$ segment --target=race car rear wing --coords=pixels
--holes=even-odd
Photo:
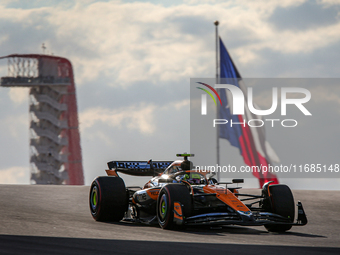
[[[107,163],[110,170],[106,170],[106,171],[108,175],[118,176],[117,172],[119,172],[130,175],[137,176],[154,176],[159,174],[163,172],[173,161],[154,161],[150,160],[148,161],[112,161]]]

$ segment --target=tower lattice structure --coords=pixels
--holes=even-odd
[[[84,179],[80,141],[78,116],[76,94],[72,64],[68,59],[56,56],[35,54],[13,54],[0,58],[8,60],[8,76],[1,78],[1,87],[29,87],[30,139],[30,154],[31,176],[31,183],[42,184],[59,184],[84,185]]]

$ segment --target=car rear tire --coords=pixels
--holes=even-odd
[[[186,217],[190,216],[192,209],[192,198],[188,189],[185,185],[181,184],[168,184],[162,188],[158,196],[157,203],[157,207],[156,211],[159,224],[163,229],[173,229],[177,227],[184,227],[184,222]],[[179,202],[182,206],[183,223],[181,226],[177,225],[174,221],[174,202]]]
[[[109,221],[116,222],[120,221],[124,217],[124,213],[127,211],[128,205],[128,198],[124,181],[120,177],[106,176],[98,177],[92,182],[89,197],[89,202],[91,214],[93,218],[97,221]]]
[[[274,185],[270,185],[269,188],[270,196],[269,198],[271,202],[271,212],[287,218],[290,222],[294,223],[295,211],[295,206],[294,199],[292,193],[290,189],[287,185],[279,184]],[[268,224],[264,226],[268,231],[273,232],[284,232],[292,228],[292,224]]]

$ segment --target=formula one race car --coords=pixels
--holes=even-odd
[[[297,222],[294,222],[295,214],[295,205],[293,196],[289,187],[282,184],[270,185],[271,181],[263,184],[262,195],[255,195],[238,193],[240,188],[227,186],[237,183],[243,183],[243,179],[235,179],[230,183],[217,182],[209,172],[193,168],[188,162],[187,157],[191,154],[177,154],[177,156],[184,156],[185,160],[144,162],[136,161],[112,161],[107,163],[110,170],[106,170],[108,176],[97,177],[92,183],[89,196],[90,211],[94,219],[98,221],[119,221],[123,220],[150,224],[157,223],[164,229],[170,229],[193,225],[231,225],[256,226],[263,225],[268,231],[277,232],[283,232],[289,230],[293,226],[307,225],[307,219],[300,200],[298,204]],[[118,172],[138,176],[153,176],[153,178],[142,187],[126,187],[123,179],[119,177]]]

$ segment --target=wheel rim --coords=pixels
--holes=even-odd
[[[96,186],[94,186],[91,192],[91,199],[90,197],[91,209],[94,211],[96,211],[98,200],[98,190]]]
[[[166,194],[163,194],[160,200],[159,207],[159,215],[161,220],[164,221],[166,217],[168,209],[168,206]]]

